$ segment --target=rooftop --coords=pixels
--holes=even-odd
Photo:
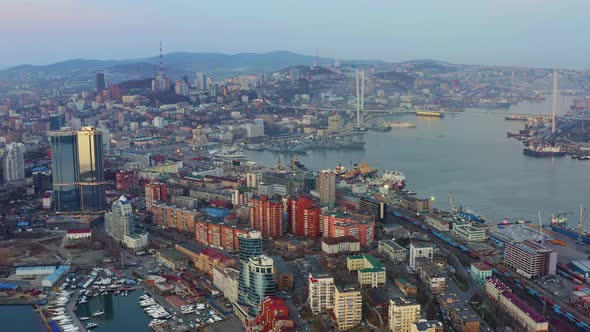
[[[378,241],[387,245],[395,250],[404,250],[406,249],[392,240],[380,240],[382,241]]]
[[[506,299],[512,303],[536,322],[541,323],[547,322],[544,317],[526,303],[511,292],[505,290],[502,294]]]
[[[328,245],[335,245],[340,243],[349,242],[358,242],[360,241],[356,238],[352,236],[340,236],[342,237],[326,238],[322,238],[322,242],[327,244]]]
[[[392,302],[397,306],[403,306],[418,305],[418,302],[413,298],[409,297],[401,298],[403,297],[399,297],[395,298],[392,298],[391,301]]]
[[[185,254],[178,251],[174,249],[165,249],[160,252],[160,255],[168,259],[178,260],[180,259],[184,259],[188,258]]]

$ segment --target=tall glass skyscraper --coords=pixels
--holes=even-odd
[[[105,183],[104,179],[103,158],[102,133],[91,127],[85,127],[78,131],[66,130],[51,133],[50,139],[52,158],[53,190],[55,210],[59,212],[97,212],[104,211],[106,205],[104,187]]]

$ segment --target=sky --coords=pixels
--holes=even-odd
[[[590,8],[590,0],[266,0],[0,0],[0,68],[20,64],[46,64],[75,58],[96,59],[115,59],[138,58],[157,55],[161,39],[166,53],[177,51],[234,53],[285,50],[312,55],[318,47],[320,57],[396,61],[426,58],[464,64],[502,65],[573,68],[590,68],[590,22],[587,18]]]

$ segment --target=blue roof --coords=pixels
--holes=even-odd
[[[50,169],[44,166],[39,166],[34,168],[33,167],[32,172],[37,172],[46,171]]]
[[[20,221],[18,222],[17,223],[17,227],[28,226],[31,224],[27,221]]]
[[[9,283],[0,283],[0,290],[16,290],[19,286],[17,284]]]
[[[223,218],[229,214],[229,210],[225,208],[207,207],[202,209],[201,210],[201,211],[210,216],[213,217]]]

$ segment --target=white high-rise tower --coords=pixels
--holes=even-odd
[[[9,183],[13,184],[24,183],[25,178],[24,161],[24,152],[25,148],[24,144],[20,143],[13,142],[6,147],[6,151],[3,162],[3,173],[4,183]]]

